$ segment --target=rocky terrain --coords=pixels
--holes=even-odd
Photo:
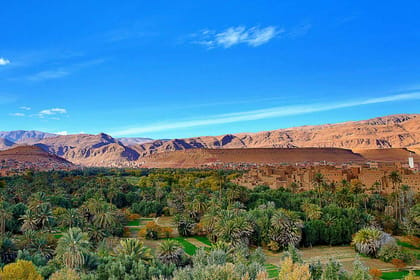
[[[106,134],[102,133],[97,135],[81,134],[58,136],[41,140],[35,145],[49,152],[66,159],[76,164],[87,166],[128,166],[139,158],[139,154],[134,150],[122,144],[121,142]]]
[[[36,146],[30,146],[22,145],[6,150],[0,152],[0,175],[8,175],[20,171],[29,169],[36,170],[46,171],[47,170],[67,170],[75,168],[74,164],[53,154],[51,154]]]
[[[0,138],[5,139],[15,144],[32,144],[44,139],[57,136],[57,134],[47,133],[38,131],[34,131],[16,130],[18,131],[14,131],[6,132],[4,131],[0,132]]]
[[[153,140],[149,138],[115,138],[103,133],[96,135],[83,134],[65,135],[58,135],[34,131],[24,131],[0,132],[0,150],[8,149],[19,144],[27,144],[36,145],[49,152],[64,158],[76,164],[88,166],[136,166],[155,157],[151,155],[175,151],[198,149],[234,149],[257,148],[299,148],[316,147],[320,148],[331,147],[349,149],[362,153],[368,149],[379,149],[383,152],[388,148],[406,148],[415,152],[420,153],[420,114],[403,114],[374,118],[369,120],[312,126],[306,126],[254,133],[244,133],[165,140]],[[400,151],[398,156],[390,154],[389,158],[405,158],[405,151]],[[382,153],[372,152],[368,155],[377,158]],[[389,149],[387,153],[392,153]]]

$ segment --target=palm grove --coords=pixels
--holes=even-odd
[[[392,172],[390,178],[396,192],[385,196],[373,185],[366,194],[366,186],[345,181],[332,184],[326,183],[321,173],[314,177],[314,190],[297,193],[293,183],[288,189],[272,190],[265,186],[259,186],[252,190],[233,184],[229,181],[240,173],[232,171],[189,170],[162,169],[158,170],[129,170],[89,169],[66,172],[30,172],[0,179],[0,254],[2,279],[193,279],[270,279],[265,267],[265,257],[260,248],[265,248],[275,252],[284,251],[277,279],[369,279],[373,277],[360,262],[356,262],[352,272],[347,272],[333,259],[325,264],[303,262],[296,248],[323,245],[353,244],[356,251],[364,255],[390,262],[397,260],[405,264],[416,263],[416,256],[406,251],[398,245],[392,235],[420,236],[420,196],[411,191],[409,186],[402,185],[398,172]],[[172,234],[150,221],[139,235],[147,239],[161,239],[158,248],[152,251],[137,238],[126,238],[124,227],[132,216],[145,217],[173,216],[180,236],[206,236],[211,242],[211,247],[199,250],[191,257],[175,239],[168,239]]]

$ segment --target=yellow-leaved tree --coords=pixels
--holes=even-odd
[[[311,276],[308,264],[293,263],[293,261],[291,257],[286,257],[281,264],[281,268],[279,274],[279,280],[310,280]]]
[[[22,260],[18,260],[17,262],[9,264],[5,266],[4,267],[0,273],[0,279],[3,280],[23,280],[21,279],[30,280],[43,280],[43,277],[36,271],[35,267],[31,261]]]

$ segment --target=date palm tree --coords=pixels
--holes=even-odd
[[[24,215],[23,214],[20,218],[23,222],[21,229],[24,232],[30,230],[36,230],[38,226],[37,227],[38,223],[37,217],[35,212],[29,209],[27,209]]]
[[[64,213],[61,215],[60,220],[60,225],[64,227],[79,227],[83,225],[83,219],[80,213],[77,209],[73,208],[69,208],[71,209],[66,209]]]
[[[231,211],[225,211],[221,216],[219,221],[215,224],[214,233],[218,240],[224,241],[230,243],[235,246],[242,244],[249,244],[249,238],[252,234],[254,230],[253,225],[250,218],[244,213],[235,213]]]
[[[7,209],[5,204],[3,203],[1,203],[0,206],[0,233],[3,234],[5,233],[6,229],[6,222],[12,218],[12,213]]]
[[[271,227],[269,231],[269,236],[270,240],[277,243],[281,247],[285,248],[291,244],[295,246],[298,245],[302,237],[302,232],[303,224],[301,220],[296,216],[289,212],[285,210],[281,210],[274,213],[271,219]]]
[[[395,242],[393,238],[388,234],[384,232],[374,228],[363,228],[356,233],[353,238],[352,243],[355,247],[358,252],[369,256],[376,257],[381,247],[385,244],[391,242]]]
[[[184,252],[180,244],[175,240],[165,240],[159,244],[158,251],[159,251],[158,255],[158,259],[163,263],[168,264],[174,264],[178,266],[180,265]]]
[[[91,247],[89,240],[88,234],[83,232],[80,228],[70,228],[58,241],[56,252],[58,259],[62,261],[66,268],[77,269],[81,268],[85,262],[85,256],[89,251]]]
[[[116,250],[119,255],[124,256],[128,256],[133,257],[138,260],[142,260],[146,262],[150,262],[153,258],[150,248],[145,247],[143,243],[137,239],[129,238],[130,239],[120,240],[119,246]]]
[[[52,213],[51,208],[49,203],[43,203],[38,206],[35,211],[36,213],[36,219],[38,226],[42,229],[49,229],[52,225],[54,221],[54,217]]]

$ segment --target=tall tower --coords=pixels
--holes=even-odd
[[[409,168],[414,169],[414,159],[413,154],[411,151],[410,154],[408,158],[408,160]]]

